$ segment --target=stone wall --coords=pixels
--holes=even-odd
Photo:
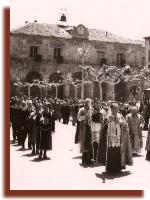
[[[93,41],[85,41],[78,39],[51,38],[38,36],[24,35],[11,34],[10,39],[10,54],[11,58],[10,67],[10,72],[11,82],[15,81],[18,77],[22,80],[24,80],[27,74],[31,71],[35,71],[39,72],[44,79],[48,79],[50,75],[59,70],[61,74],[65,76],[66,74],[71,73],[72,76],[76,72],[81,71],[81,68],[78,66],[82,64],[81,57],[78,52],[78,48],[86,49],[84,59],[84,65],[90,65],[94,67],[98,70],[101,68],[98,63],[98,56],[97,52],[101,51],[105,52],[105,57],[107,60],[107,64],[112,64],[116,65],[117,59],[117,53],[124,53],[125,55],[127,64],[137,67],[142,67],[142,59],[145,55],[145,49],[139,45],[127,44],[112,43]],[[42,55],[42,61],[40,62],[34,61],[34,59],[30,57],[30,46],[39,46],[39,50],[38,54]],[[63,62],[58,64],[54,58],[54,48],[61,48],[61,54],[63,58]]]
[[[81,57],[78,52],[78,48],[86,48],[86,50],[84,58],[84,62],[86,65],[90,65],[94,66],[98,68],[99,67],[98,60],[98,56],[97,51],[101,51],[105,52],[105,58],[107,59],[107,63],[116,65],[117,59],[117,53],[124,53],[126,60],[127,64],[137,67],[142,67],[142,57],[145,57],[145,48],[138,45],[128,44],[106,43],[107,42],[89,41],[83,42],[82,40],[78,39],[51,38],[36,36],[15,35],[11,35],[10,45],[11,65],[12,73],[13,73],[11,77],[14,78],[14,72],[15,68],[20,66],[20,68],[25,69],[24,73],[25,73],[32,68],[37,68],[38,72],[40,70],[43,75],[46,76],[51,73],[58,69],[61,70],[62,66],[64,68],[62,71],[66,68],[72,73],[77,70],[77,66],[81,63]],[[39,62],[33,62],[33,59],[30,58],[30,46],[39,46],[39,50],[38,54],[42,55],[42,62],[38,63]],[[55,63],[54,54],[54,48],[59,48],[57,47],[61,48],[61,54],[63,58],[62,64]]]
[[[149,56],[150,46],[150,38],[149,37],[145,39],[145,43],[146,51],[145,49],[146,59],[146,66],[147,68],[150,64]]]

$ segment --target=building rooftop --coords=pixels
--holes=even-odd
[[[28,23],[23,26],[20,27],[11,31],[11,34],[21,34],[32,35],[36,35],[50,37],[66,38],[67,39],[72,38],[70,30],[71,31],[73,28],[73,26],[68,26],[64,27],[59,25],[60,24],[53,24],[39,23],[35,22],[33,23]],[[115,43],[122,43],[131,44],[144,45],[144,42],[142,41],[137,40],[133,40],[117,36],[106,31],[88,28],[89,34],[89,40],[92,41],[99,41]]]
[[[143,38],[145,39],[150,39],[150,36],[146,36],[146,37]]]

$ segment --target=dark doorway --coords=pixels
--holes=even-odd
[[[77,72],[72,75],[73,81],[82,80],[82,72]]]
[[[52,74],[49,76],[49,82],[54,83],[59,83],[63,82],[63,78],[61,73],[60,72],[56,72]]]
[[[41,98],[41,89],[37,86],[33,85],[30,89],[30,96],[34,97],[34,98],[38,97]]]
[[[41,81],[43,80],[43,78],[41,74],[39,72],[35,71],[31,71],[26,75],[25,82],[27,82],[32,83],[34,79],[35,80],[36,79],[37,81],[37,79]]]

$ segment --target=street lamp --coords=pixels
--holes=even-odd
[[[82,47],[80,47],[78,48],[78,52],[81,57],[82,69],[82,86],[81,95],[81,99],[84,99],[84,84],[83,86],[84,78],[84,61],[85,55],[88,45],[88,43],[87,45],[84,41]]]

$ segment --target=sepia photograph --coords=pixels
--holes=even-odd
[[[150,190],[150,184],[150,31],[148,23],[150,16],[149,8],[150,4],[149,0],[74,0],[13,0],[10,4],[10,40],[9,93],[9,111],[10,115],[9,126],[10,170],[10,191],[44,191],[71,190],[78,191],[82,190],[89,191],[118,190]]]

